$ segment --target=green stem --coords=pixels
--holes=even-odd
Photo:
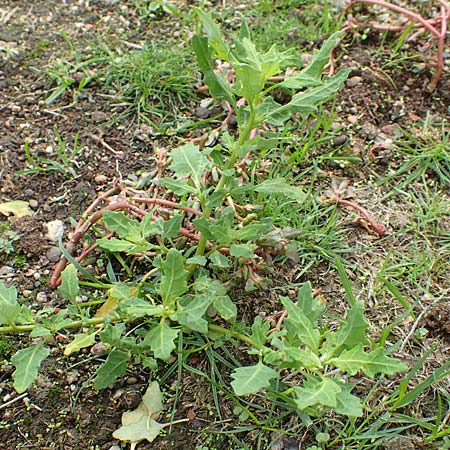
[[[239,156],[239,150],[249,138],[251,131],[255,128],[256,116],[255,107],[253,103],[249,103],[249,119],[246,125],[242,131],[240,131],[238,140],[234,144],[230,150],[230,156],[224,168],[225,171],[233,168]],[[195,255],[204,255],[206,247],[207,241],[206,237],[202,234],[201,235]],[[227,177],[222,173],[221,177],[214,190],[213,193],[217,192],[225,186]],[[205,207],[203,211],[203,218],[209,220],[212,212],[211,208]]]
[[[0,327],[0,334],[13,333],[17,333],[30,332],[41,324],[35,322],[35,324]],[[62,330],[77,328],[82,328],[80,327],[102,324],[104,323],[104,318],[93,318],[88,320],[80,320],[74,321],[64,326]],[[115,318],[110,318],[111,321],[114,322],[122,320],[126,320],[126,318],[120,317]]]
[[[257,343],[250,338],[250,337],[239,332],[233,331],[223,327],[213,324],[209,324],[208,326],[209,330],[217,333],[224,334],[230,334],[235,338],[241,341],[246,343],[252,347],[258,350],[260,350],[269,349],[265,346]]]

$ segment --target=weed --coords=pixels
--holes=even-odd
[[[185,51],[158,44],[151,44],[140,50],[130,51],[121,56],[112,56],[103,77],[105,86],[110,88],[114,88],[117,92],[117,97],[121,102],[121,107],[126,107],[125,114],[136,113],[140,120],[154,122],[157,117],[161,122],[179,115],[182,106],[194,98],[194,87],[196,83],[195,70],[189,62]]]
[[[33,156],[29,148],[29,142],[25,142],[24,146],[24,150],[28,163],[30,167],[26,169],[17,172],[18,175],[25,175],[39,173],[58,172],[67,177],[77,178],[77,174],[72,166],[76,164],[75,159],[81,149],[78,143],[78,132],[75,136],[73,144],[71,144],[71,149],[56,129],[53,130],[57,143],[55,150],[56,154],[56,159],[51,159],[39,156]],[[53,148],[52,146],[48,148],[53,152]]]

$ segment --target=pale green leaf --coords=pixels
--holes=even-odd
[[[176,346],[174,340],[178,337],[179,331],[167,325],[165,321],[162,321],[155,327],[150,330],[147,334],[144,340],[144,344],[150,346],[150,347],[154,353],[154,356],[162,360],[168,360],[172,351]]]
[[[31,384],[36,380],[39,368],[43,360],[49,356],[50,350],[42,343],[17,351],[11,360],[12,363],[16,368],[12,375],[14,382],[14,388],[19,393],[26,391]]]
[[[241,228],[238,228],[234,233],[234,239],[241,241],[256,240],[261,238],[265,234],[272,230],[272,219],[264,219],[263,221],[256,223],[251,223]]]
[[[320,333],[318,329],[304,313],[301,305],[295,304],[287,297],[280,296],[280,300],[288,314],[287,318],[285,320],[285,325],[295,333],[301,341],[305,345],[315,352],[316,352],[320,341]]]
[[[308,75],[317,79],[321,78],[324,67],[329,63],[330,58],[330,54],[333,48],[336,44],[340,32],[336,32],[329,37],[322,45],[320,49],[314,53],[312,58],[308,65],[300,73],[301,75],[306,76]]]
[[[361,400],[356,396],[350,393],[354,386],[351,384],[339,383],[342,390],[336,396],[337,401],[337,405],[335,409],[336,413],[351,417],[361,417],[363,414]]]
[[[301,309],[304,315],[315,325],[317,321],[323,313],[325,309],[325,303],[318,298],[314,298],[313,295],[312,287],[310,282],[307,282],[302,284],[302,285],[298,291],[297,296],[298,301],[297,304]]]
[[[317,112],[317,106],[331,98],[340,88],[350,73],[351,69],[347,69],[339,72],[334,76],[325,80],[322,85],[308,90],[304,92],[299,92],[292,97],[291,101],[286,104],[275,109],[269,113],[269,118],[272,116],[277,117],[286,111],[303,113],[310,112]]]
[[[180,214],[178,213],[174,215],[169,219],[170,220],[164,221],[164,230],[163,237],[166,239],[171,239],[175,237],[179,236],[180,228],[182,224],[183,218],[184,217]]]
[[[155,421],[163,407],[161,399],[162,395],[157,382],[151,382],[136,410],[124,412],[122,416],[122,426],[113,432],[113,437],[122,441],[130,443],[135,446],[138,443],[144,440],[152,442],[163,428],[170,424],[161,424]]]
[[[226,61],[228,60],[230,53],[230,48],[228,44],[223,36],[221,31],[219,27],[212,18],[211,13],[206,13],[199,8],[193,6],[193,9],[198,16],[205,31],[207,35],[210,45],[215,49],[217,58]]]
[[[90,334],[85,333],[81,333],[75,336],[74,340],[68,344],[66,346],[64,350],[64,356],[68,356],[73,353],[79,352],[83,348],[91,346],[95,343],[95,337],[97,333],[95,332]]]
[[[206,294],[201,294],[197,295],[193,298],[187,297],[180,299],[177,311],[174,315],[179,324],[187,327],[192,330],[206,334],[208,330],[208,322],[203,317],[206,311],[212,302],[214,297],[208,293]]]
[[[201,186],[201,179],[209,166],[209,162],[207,158],[199,149],[200,148],[192,143],[188,143],[173,150],[171,154],[172,160],[171,168],[176,174],[180,178],[188,176],[191,176],[195,186],[198,188]]]
[[[364,315],[364,303],[360,301],[353,304],[347,314],[347,318],[341,324],[336,337],[336,346],[338,347],[342,345],[350,347],[361,344],[368,344],[368,341],[366,337],[366,331],[369,325]]]
[[[0,213],[7,216],[12,213],[16,217],[20,218],[26,216],[31,216],[32,212],[29,207],[29,203],[21,200],[12,201],[0,203]]]
[[[237,308],[228,295],[224,295],[220,296],[215,296],[213,301],[213,305],[217,311],[217,312],[224,320],[231,321],[235,319],[237,315]]]
[[[281,194],[293,199],[299,202],[303,202],[305,200],[306,196],[302,189],[300,187],[291,185],[287,183],[283,178],[279,178],[272,179],[266,180],[259,184],[254,187],[254,191],[265,194]]]
[[[62,297],[73,302],[75,301],[79,293],[79,282],[77,273],[77,269],[72,264],[68,264],[61,274],[61,283],[59,287],[58,286],[58,291]]]
[[[212,266],[223,269],[226,268],[230,267],[230,263],[228,258],[224,255],[218,251],[214,251],[208,258],[210,261]]]
[[[202,37],[194,35],[192,39],[192,46],[197,59],[198,64],[204,76],[204,82],[208,87],[210,93],[214,98],[228,101],[231,105],[235,106],[236,102],[229,83],[219,74],[215,73],[214,68],[215,61],[212,55],[212,49],[209,45],[208,37]]]
[[[336,408],[337,404],[337,394],[341,392],[342,388],[334,381],[331,378],[323,377],[319,381],[319,379],[312,380],[305,382],[305,387],[301,387],[297,386],[293,388],[296,397],[295,401],[298,408],[302,410],[308,407],[315,406],[323,406],[332,408]]]
[[[132,250],[135,244],[126,240],[114,238],[107,239],[101,238],[96,241],[100,248],[112,252],[127,252]]]
[[[163,273],[161,277],[160,292],[164,305],[169,306],[173,304],[175,300],[183,295],[188,290],[187,283],[188,272],[184,266],[184,259],[181,253],[177,249],[171,248],[168,253],[163,268]]]
[[[251,366],[241,367],[234,370],[231,375],[234,379],[231,384],[236,395],[240,396],[255,393],[262,389],[270,386],[270,380],[277,378],[279,376],[278,372],[259,361],[257,365]]]
[[[102,212],[102,216],[105,223],[110,230],[115,232],[120,238],[124,238],[130,236],[139,235],[140,223],[136,219],[131,219],[122,212],[120,211],[111,211],[107,210]]]
[[[234,245],[230,245],[230,256],[232,256],[237,258],[242,257],[249,259],[254,257],[254,252],[256,249],[256,244],[232,244]]]
[[[164,178],[159,180],[160,184],[173,192],[178,195],[182,195],[194,193],[196,192],[196,189],[188,184],[185,180],[178,180],[166,178]]]
[[[97,369],[95,378],[93,384],[94,389],[99,390],[103,389],[114,383],[116,379],[125,373],[127,368],[130,357],[128,353],[117,349],[113,349],[109,354],[104,364]]]
[[[339,356],[328,361],[327,362],[334,365],[350,375],[354,375],[360,371],[372,378],[378,373],[387,374],[393,374],[407,370],[406,366],[398,360],[387,356],[385,350],[382,348],[378,348],[370,352],[365,352],[362,344],[348,350],[344,350]]]
[[[4,324],[13,325],[14,321],[19,317],[21,311],[21,307],[17,300],[17,289],[13,287],[7,288],[4,283],[0,281],[0,324]]]
[[[268,335],[270,328],[270,323],[266,320],[265,320],[260,316],[256,316],[252,325],[252,331],[251,338],[257,345],[262,346],[266,343],[268,339]]]

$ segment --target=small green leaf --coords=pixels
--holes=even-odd
[[[209,225],[209,233],[211,233],[213,240],[220,244],[227,244],[231,243],[233,239],[232,230],[228,224],[219,224],[221,223],[215,224],[216,223]]]
[[[67,356],[71,355],[73,353],[79,352],[83,348],[91,346],[95,343],[95,337],[97,332],[89,334],[85,333],[81,333],[75,336],[74,340],[68,344],[66,346],[64,350],[64,355]]]
[[[193,6],[193,9],[198,16],[204,29],[206,33],[211,46],[213,47],[217,54],[217,58],[222,60],[227,61],[230,53],[230,48],[228,44],[224,38],[221,31],[219,27],[212,18],[211,13],[206,13],[199,8]]]
[[[174,315],[179,324],[187,327],[195,331],[206,334],[208,330],[208,322],[203,317],[206,311],[214,299],[211,294],[200,294],[192,298],[185,297],[180,299],[177,311]]]
[[[160,184],[168,189],[172,191],[176,194],[181,196],[187,194],[195,193],[198,191],[194,187],[190,186],[185,180],[179,180],[164,178],[159,180]]]
[[[105,327],[100,333],[100,338],[102,342],[108,344],[112,346],[116,346],[120,344],[120,341],[123,333],[125,332],[126,326],[124,323],[118,323],[114,325],[109,323]]]
[[[279,178],[272,179],[266,180],[260,184],[255,186],[254,189],[257,192],[267,194],[282,194],[297,201],[301,203],[305,201],[306,195],[300,187],[291,185],[287,183],[283,178]]]
[[[217,99],[222,99],[228,101],[231,105],[235,106],[236,102],[229,83],[220,75],[214,72],[215,62],[213,55],[212,49],[209,45],[208,37],[202,37],[194,35],[192,39],[192,46],[197,59],[197,62],[204,76],[204,82],[208,87],[211,96]]]
[[[307,283],[303,283],[297,294],[297,304],[301,309],[304,314],[314,325],[323,313],[325,309],[325,303],[316,298],[313,297],[312,287],[310,282],[305,282]]]
[[[130,316],[136,318],[140,318],[146,316],[161,316],[164,311],[164,306],[159,304],[153,304],[147,300],[140,298],[134,297],[127,299],[123,300],[120,305],[120,309],[125,312],[127,316]]]
[[[241,241],[256,240],[260,239],[263,235],[269,232],[272,228],[272,223],[273,223],[271,219],[269,219],[256,223],[251,223],[243,227],[236,230],[234,234],[234,238]]]
[[[360,399],[356,396],[350,393],[354,386],[352,384],[340,383],[339,384],[342,390],[336,396],[337,401],[337,405],[335,409],[336,413],[351,417],[362,417],[363,413],[362,407]]]
[[[0,324],[4,324],[13,325],[15,320],[19,317],[21,311],[21,307],[17,300],[17,289],[13,287],[7,288],[0,280]]]
[[[173,216],[168,220],[164,222],[164,230],[163,237],[166,239],[171,239],[175,237],[179,236],[180,228],[182,224],[183,219],[182,215],[178,213]]]
[[[118,211],[111,211],[107,210],[102,213],[103,219],[106,225],[110,230],[115,232],[121,238],[123,238],[134,235],[139,235],[140,223],[136,219],[131,219],[122,212]]]
[[[12,363],[16,368],[12,375],[14,382],[14,387],[19,394],[27,390],[30,385],[36,380],[39,368],[43,360],[49,356],[50,352],[48,348],[44,347],[44,343],[39,343],[39,344],[17,351],[11,360]]]
[[[336,32],[329,37],[322,45],[320,49],[314,54],[309,64],[299,73],[303,76],[308,76],[308,75],[317,79],[320,79],[324,68],[328,63],[330,59],[330,54],[337,41],[340,32]]]
[[[229,259],[218,251],[214,251],[208,258],[213,266],[222,269],[230,267],[230,264]]]
[[[225,320],[230,321],[235,320],[237,313],[237,308],[228,295],[223,295],[221,296],[215,296],[213,301],[213,305],[217,311],[220,317],[221,317]]]
[[[102,239],[97,239],[97,243],[101,249],[106,250],[110,252],[127,252],[132,250],[135,244],[126,240],[114,238],[105,239],[101,238]]]
[[[206,257],[200,255],[196,255],[187,259],[186,262],[188,264],[193,264],[201,266],[205,266],[207,262],[207,261]]]
[[[168,253],[163,268],[163,273],[161,277],[160,289],[160,293],[163,300],[163,304],[166,306],[172,305],[176,299],[182,296],[187,290],[187,277],[189,273],[184,266],[184,259],[181,253],[177,249],[171,248]]]
[[[176,346],[174,340],[178,337],[179,331],[167,325],[165,321],[161,321],[158,325],[150,330],[147,334],[144,340],[144,344],[150,346],[153,352],[155,357],[165,361],[168,360],[172,351]]]
[[[79,287],[79,282],[77,273],[77,269],[72,265],[74,264],[69,264],[64,270],[61,275],[61,285],[59,286],[58,291],[62,297],[71,301],[71,302],[75,302],[77,296],[78,296],[80,288]]]
[[[130,357],[128,353],[117,349],[113,349],[109,354],[104,364],[97,369],[95,378],[93,384],[94,390],[100,390],[105,388],[114,383],[116,379],[125,373],[127,368]]]
[[[210,164],[207,158],[199,149],[200,148],[192,143],[188,143],[173,150],[171,154],[172,160],[171,168],[176,174],[180,178],[188,176],[191,176],[194,183],[197,189],[201,187],[201,179]]]
[[[334,76],[325,80],[322,85],[294,95],[289,103],[271,111],[268,118],[273,117],[277,117],[287,111],[304,113],[317,111],[317,106],[328,100],[333,95],[338,91],[350,73],[351,69],[347,69],[339,72]]]
[[[287,297],[280,296],[280,300],[289,315],[285,320],[285,326],[290,330],[307,346],[312,350],[317,353],[317,349],[320,341],[320,332],[311,321],[303,312],[301,305],[295,304]]]
[[[199,232],[203,234],[206,239],[210,240],[214,240],[214,236],[210,230],[210,228],[212,224],[207,219],[203,218],[193,219],[194,228]]]
[[[234,379],[231,384],[236,395],[240,396],[255,393],[262,389],[270,386],[270,380],[277,378],[279,376],[278,372],[259,361],[257,365],[251,366],[241,367],[234,370],[231,375]]]
[[[393,374],[407,370],[406,366],[398,360],[387,356],[385,350],[382,348],[378,348],[370,352],[365,352],[362,344],[348,350],[344,350],[338,357],[330,359],[327,363],[334,365],[350,375],[354,375],[359,371],[361,371],[368,376],[372,378],[378,373],[387,374]]]
[[[254,250],[255,252],[257,246],[254,244],[232,244],[234,245],[230,245],[230,256],[236,257],[237,258],[242,257],[247,258],[249,259],[254,257]]]
[[[267,342],[268,338],[268,333],[270,329],[270,323],[259,316],[256,316],[252,325],[252,331],[251,338],[257,345],[262,346]]]
[[[353,304],[348,312],[347,317],[338,330],[336,338],[336,346],[338,347],[342,345],[349,347],[361,344],[368,344],[368,341],[366,337],[366,330],[368,329],[369,325],[364,315],[364,302],[358,301]]]
[[[298,408],[302,410],[308,407],[317,405],[332,408],[336,408],[337,404],[337,394],[342,391],[341,386],[331,379],[323,376],[321,379],[312,379],[305,382],[305,387],[299,387],[297,386],[293,388],[296,397],[295,401]]]

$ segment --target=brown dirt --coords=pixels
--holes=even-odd
[[[116,37],[119,29],[129,42],[141,42],[152,38],[166,39],[178,18],[165,15],[162,19],[149,22],[142,21],[130,5],[109,1],[81,1],[31,0],[27,1],[5,0],[0,8],[0,48],[9,49],[0,53],[0,201],[19,200],[34,201],[33,218],[11,219],[11,226],[20,238],[14,245],[19,256],[0,254],[0,266],[13,267],[13,272],[1,277],[15,285],[33,308],[57,305],[58,298],[46,283],[55,260],[47,253],[52,244],[45,239],[45,223],[61,218],[68,227],[70,218],[75,218],[116,178],[129,176],[153,168],[155,159],[153,149],[171,144],[167,137],[149,136],[149,129],[126,117],[118,124],[112,124],[111,102],[94,83],[84,90],[72,106],[71,89],[52,105],[43,103],[51,86],[47,77],[39,70],[58,58],[66,45],[58,31],[62,29],[79,45],[87,45],[100,32],[104,39]],[[449,120],[450,77],[447,69],[436,92],[428,93],[426,89],[430,79],[429,53],[419,53],[403,67],[385,66],[390,51],[373,32],[365,42],[347,40],[342,46],[339,67],[352,67],[351,77],[361,77],[355,85],[345,87],[337,101],[341,130],[335,138],[342,144],[347,143],[343,151],[346,155],[361,157],[361,163],[348,168],[331,162],[322,167],[337,177],[347,178],[356,198],[389,228],[389,238],[380,239],[354,223],[355,214],[341,207],[341,226],[347,229],[349,242],[356,250],[368,245],[379,248],[379,255],[386,255],[390,248],[409,244],[396,232],[403,227],[408,208],[397,199],[389,203],[379,201],[385,192],[366,183],[371,173],[386,174],[397,164],[387,147],[372,153],[367,150],[376,142],[392,138],[394,124],[408,127],[413,122],[428,115],[441,120]],[[119,427],[121,412],[136,407],[148,381],[148,373],[142,369],[130,370],[113,387],[98,393],[91,388],[90,381],[97,362],[86,354],[65,358],[59,343],[55,342],[51,358],[46,362],[36,385],[29,389],[25,397],[0,410],[0,449],[63,449],[67,450],[96,449],[107,450],[118,443],[112,437],[112,431]],[[228,399],[220,399],[225,422],[215,422],[210,417],[211,392],[201,379],[186,375],[181,388],[182,395],[175,418],[196,417],[187,425],[176,425],[168,436],[158,438],[154,444],[140,444],[139,449],[174,449],[195,450],[200,444],[208,445],[208,432],[232,428],[226,420],[233,419],[233,405]],[[52,172],[17,176],[17,171],[26,168],[24,142],[28,142],[35,153],[45,157],[47,147],[57,144],[54,129],[71,145],[77,132],[81,149],[74,161],[75,178]],[[382,262],[367,257],[363,262],[357,253],[346,256],[355,269],[348,274],[356,286],[369,293],[361,294],[372,308],[369,314],[380,329],[391,319],[389,299],[370,293],[373,282],[370,275]],[[339,311],[343,294],[335,273],[330,274],[328,264],[322,261],[300,279],[310,279],[314,285],[322,288],[322,295]],[[429,329],[431,337],[449,339],[449,300],[448,295],[441,305],[434,307],[422,325]],[[11,386],[12,365],[5,362],[0,371],[0,405],[18,397]],[[271,313],[278,308],[275,301],[263,294],[241,300],[246,314],[249,306]],[[272,275],[274,279],[298,282],[295,267]],[[21,342],[14,342],[2,354],[6,361],[20,346]],[[231,448],[228,439],[214,439],[215,449]],[[285,438],[278,448],[294,448],[292,438]],[[448,282],[437,283],[439,294],[449,289]],[[208,362],[195,360],[190,365],[200,364],[207,373]],[[252,445],[251,433],[244,432],[239,435]],[[405,358],[419,357],[413,350]],[[448,347],[443,347],[442,356],[448,355]],[[172,375],[166,385],[177,381]],[[411,324],[405,322],[406,333]],[[422,69],[413,74],[416,66]]]

